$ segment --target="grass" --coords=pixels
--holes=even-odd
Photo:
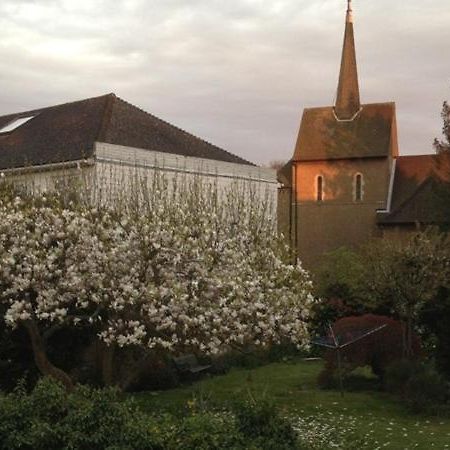
[[[446,418],[417,416],[410,413],[392,397],[378,390],[374,379],[358,376],[351,384],[357,388],[341,397],[340,392],[319,390],[316,383],[316,378],[321,368],[321,363],[316,361],[300,361],[293,363],[276,363],[254,369],[234,369],[225,375],[205,378],[191,385],[167,391],[141,393],[134,395],[138,405],[147,412],[167,412],[182,414],[196,405],[206,404],[214,406],[226,406],[235,399],[264,395],[272,399],[286,414],[300,417],[304,421],[303,426],[307,431],[315,429],[317,433],[335,433],[346,436],[349,441],[359,442],[357,448],[378,449],[450,449],[450,420]]]

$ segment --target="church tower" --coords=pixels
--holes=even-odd
[[[306,267],[313,270],[325,253],[343,246],[351,247],[365,241],[378,233],[376,221],[377,210],[387,209],[389,193],[389,183],[393,162],[398,153],[395,103],[361,104],[355,46],[352,2],[348,0],[346,14],[344,38],[336,99],[334,106],[317,107],[304,109],[293,157],[286,166],[281,169],[278,175],[282,186],[279,191],[278,214],[280,231],[287,237],[298,258],[304,262]]]
[[[348,7],[346,17],[345,31],[339,79],[336,101],[335,110],[336,116],[342,120],[348,120],[355,116],[359,111],[361,107],[360,102],[359,88],[354,37],[353,24],[353,13],[351,4],[351,0],[348,0]]]

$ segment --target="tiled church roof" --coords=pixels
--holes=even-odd
[[[341,121],[336,118],[333,107],[309,108],[304,110],[293,159],[295,161],[303,161],[326,160],[348,158],[361,158],[384,157],[389,156],[392,150],[395,155],[397,151],[395,112],[395,104],[391,103],[363,104],[360,111],[353,120]]]
[[[0,170],[5,169],[78,160],[93,156],[94,142],[102,142],[188,156],[241,164],[253,165],[247,161],[184,131],[124,101],[113,94],[30,111],[7,115],[0,117],[0,129],[17,119],[34,115],[35,117],[11,132],[4,133],[0,132]]]

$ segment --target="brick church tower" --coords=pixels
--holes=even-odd
[[[277,174],[282,186],[279,191],[279,229],[288,239],[297,256],[302,260],[307,268],[313,269],[325,253],[339,247],[356,245],[381,232],[377,224],[377,211],[388,210],[391,174],[398,151],[395,103],[361,104],[360,98],[355,48],[353,14],[350,0],[348,0],[342,56],[335,106],[308,108],[304,110],[293,157]]]

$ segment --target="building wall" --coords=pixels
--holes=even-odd
[[[302,260],[306,267],[312,269],[318,264],[325,253],[343,246],[352,246],[362,243],[371,237],[381,235],[376,223],[376,210],[385,209],[388,197],[390,174],[390,160],[386,157],[376,159],[360,159],[331,161],[297,162],[293,163],[293,201],[291,213],[293,221],[292,240],[298,256]],[[363,178],[363,197],[362,201],[356,201],[354,197],[355,184],[354,180],[355,174],[361,174]],[[317,178],[320,174],[323,178],[323,201],[317,201],[316,194]]]
[[[93,159],[8,170],[3,171],[3,178],[12,182],[17,186],[30,191],[43,192],[57,188],[63,189],[75,180],[84,188],[90,186],[90,191],[107,201],[121,199],[134,194],[132,190],[143,183],[152,183],[156,173],[162,175],[170,188],[175,178],[180,182],[195,178],[200,180],[204,186],[210,185],[212,189],[218,188],[219,193],[229,192],[233,186],[233,191],[251,201],[266,200],[268,207],[268,211],[274,219],[277,211],[277,194],[278,184],[275,170],[251,165],[238,164],[151,151],[102,143],[96,143],[95,153]]]
[[[268,199],[275,214],[278,198],[277,194],[278,184],[275,170],[249,165],[238,164],[200,158],[187,157],[180,155],[151,151],[103,143],[96,143],[95,155],[96,163],[96,175],[97,183],[103,187],[109,186],[112,195],[122,194],[130,185],[129,181],[133,179],[152,181],[155,173],[164,174],[164,178],[171,182],[176,178],[180,180],[197,177],[204,183],[216,186],[222,191],[236,185],[236,189],[243,189],[247,195],[260,199]]]
[[[54,165],[30,168],[9,170],[4,170],[4,180],[11,182],[18,188],[34,192],[44,192],[64,187],[65,184],[74,180],[79,180],[85,177],[90,177],[94,170],[94,165],[93,161],[83,161],[82,164],[72,163],[64,165]]]

